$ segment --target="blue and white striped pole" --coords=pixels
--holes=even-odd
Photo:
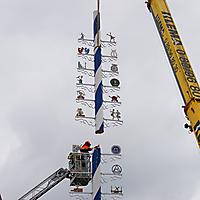
[[[101,50],[100,31],[100,21],[99,4],[99,0],[98,1],[98,10],[93,12],[94,16],[94,22],[93,26],[94,32],[94,63],[95,81],[95,132],[96,134],[100,134],[104,132],[103,110],[103,100],[102,81],[102,77],[101,58]]]
[[[101,200],[101,173],[100,169],[101,155],[101,149],[99,148],[95,148],[92,156],[92,200]]]

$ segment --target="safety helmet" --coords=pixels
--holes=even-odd
[[[86,141],[85,144],[89,146],[91,145],[90,141]]]

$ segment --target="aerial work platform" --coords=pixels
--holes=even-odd
[[[91,156],[89,153],[85,153],[71,152],[69,155],[69,169],[71,173],[70,184],[70,186],[87,186],[89,182],[91,179]]]

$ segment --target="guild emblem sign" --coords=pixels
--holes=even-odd
[[[122,167],[121,166],[116,164],[117,165],[113,165],[112,168],[112,170],[113,174],[118,175],[120,175],[122,172]]]
[[[72,152],[76,153],[77,152],[80,150],[80,146],[78,145],[72,145]]]
[[[117,72],[118,70],[117,64],[112,64],[111,69],[112,72]]]
[[[120,81],[118,79],[114,78],[110,80],[110,84],[114,87],[118,87],[120,85]]]
[[[120,154],[121,153],[121,149],[119,145],[113,145],[111,149],[112,153],[115,154]]]

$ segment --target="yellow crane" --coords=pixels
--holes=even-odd
[[[187,55],[180,37],[169,9],[167,4],[165,0],[149,0],[146,2],[149,10],[152,14],[157,28],[167,55],[172,69],[179,88],[185,105],[183,106],[186,117],[189,122],[185,124],[185,128],[189,128],[190,131],[194,133],[200,148],[200,88]]]

